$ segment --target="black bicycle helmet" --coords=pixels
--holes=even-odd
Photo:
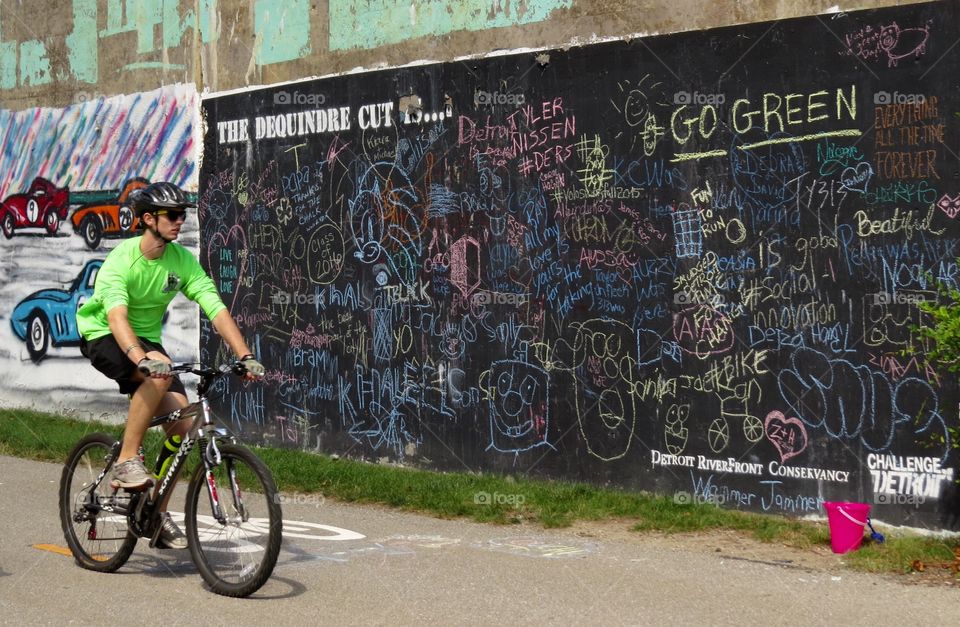
[[[139,217],[153,209],[160,208],[178,208],[197,207],[196,203],[189,200],[185,192],[175,184],[168,182],[158,182],[135,190],[129,194],[129,202],[136,216]]]

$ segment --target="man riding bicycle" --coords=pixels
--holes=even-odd
[[[140,458],[139,449],[152,418],[186,406],[188,401],[183,383],[169,372],[171,361],[161,342],[162,319],[167,308],[178,291],[198,303],[216,330],[246,368],[248,380],[262,376],[265,368],[254,357],[211,280],[192,253],[175,242],[186,217],[186,208],[197,207],[178,186],[168,182],[158,182],[130,193],[129,202],[145,233],[122,242],[108,254],[96,277],[94,295],[77,311],[77,324],[81,337],[81,351],[98,371],[117,382],[120,392],[131,396],[121,452],[112,472],[111,486],[128,490],[145,490],[155,482]],[[157,547],[165,548],[187,548],[186,537],[166,512]],[[186,434],[191,420],[182,420],[167,427],[167,436]]]

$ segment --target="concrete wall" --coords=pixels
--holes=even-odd
[[[172,180],[196,191],[200,158],[198,93],[218,92],[423,60],[444,61],[501,50],[574,46],[600,39],[660,34],[846,10],[909,4],[890,0],[706,2],[695,0],[463,0],[459,2],[364,0],[2,0],[0,16],[0,199],[21,198],[33,223],[0,241],[0,405],[30,406],[87,415],[120,416],[125,400],[81,358],[70,333],[70,315],[88,294],[96,263],[127,233],[90,244],[70,220],[80,211],[105,205],[121,211],[123,191],[131,179]],[[191,358],[198,348],[197,309],[181,301],[167,322],[166,342],[177,359]],[[182,238],[187,245],[198,247],[196,222]],[[45,180],[43,194],[31,187],[38,176]],[[50,207],[61,217],[44,221]],[[829,31],[830,16],[820,18]]]
[[[465,0],[459,2],[379,0],[32,0],[7,0],[0,5],[0,109],[24,109],[36,106],[63,106],[101,96],[146,91],[171,83],[194,83],[198,90],[218,91],[344,72],[358,67],[393,66],[424,59],[439,61],[509,49],[560,46],[602,38],[681,31],[823,13],[834,7],[847,10],[906,4],[890,0],[816,1],[768,0],[706,2],[699,0]]]
[[[859,0],[843,2],[648,0],[463,0],[459,2],[364,0],[2,0],[0,14],[0,201],[28,192],[36,176],[68,192],[66,211],[71,215],[86,204],[118,205],[123,188],[131,178],[172,179],[196,190],[200,144],[185,139],[199,132],[197,94],[346,72],[361,67],[395,66],[425,59],[441,61],[511,49],[562,46],[645,33],[665,33],[819,13],[838,5],[843,10],[904,4],[890,0]],[[0,404],[54,408],[81,414],[122,407],[122,401],[81,358],[69,335],[56,346],[49,337],[42,356],[12,330],[15,306],[39,290],[67,288],[90,262],[102,258],[119,239],[105,238],[91,249],[65,216],[50,233],[42,225],[19,230],[9,239],[0,237],[0,296]],[[184,357],[196,343],[196,317],[181,310],[166,331],[169,343]],[[186,230],[185,241],[196,245],[196,230]]]
[[[206,133],[201,178],[202,257],[267,369],[264,385],[227,384],[214,409],[251,441],[442,469],[505,472],[614,485],[759,511],[799,515],[823,513],[826,500],[870,502],[877,519],[933,528],[956,520],[956,381],[903,351],[913,345],[910,328],[926,321],[914,303],[937,297],[928,275],[956,288],[960,221],[954,147],[960,144],[955,77],[960,69],[960,49],[954,46],[960,6],[954,2],[856,12],[826,20],[817,16],[570,48],[410,66],[204,97]],[[201,329],[201,354],[214,361],[220,345]]]

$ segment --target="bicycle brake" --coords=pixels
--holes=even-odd
[[[206,460],[210,466],[216,466],[220,464],[222,460],[220,452],[216,444],[216,437],[209,437],[205,450],[205,454]],[[219,428],[211,428],[201,434],[201,438],[206,438],[208,433],[217,436],[226,436],[227,434],[225,429]]]

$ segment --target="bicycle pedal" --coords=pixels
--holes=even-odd
[[[143,492],[153,487],[154,483],[150,482],[145,484],[141,486],[124,486],[115,480],[111,480],[110,487],[117,491],[122,489],[126,492]]]

